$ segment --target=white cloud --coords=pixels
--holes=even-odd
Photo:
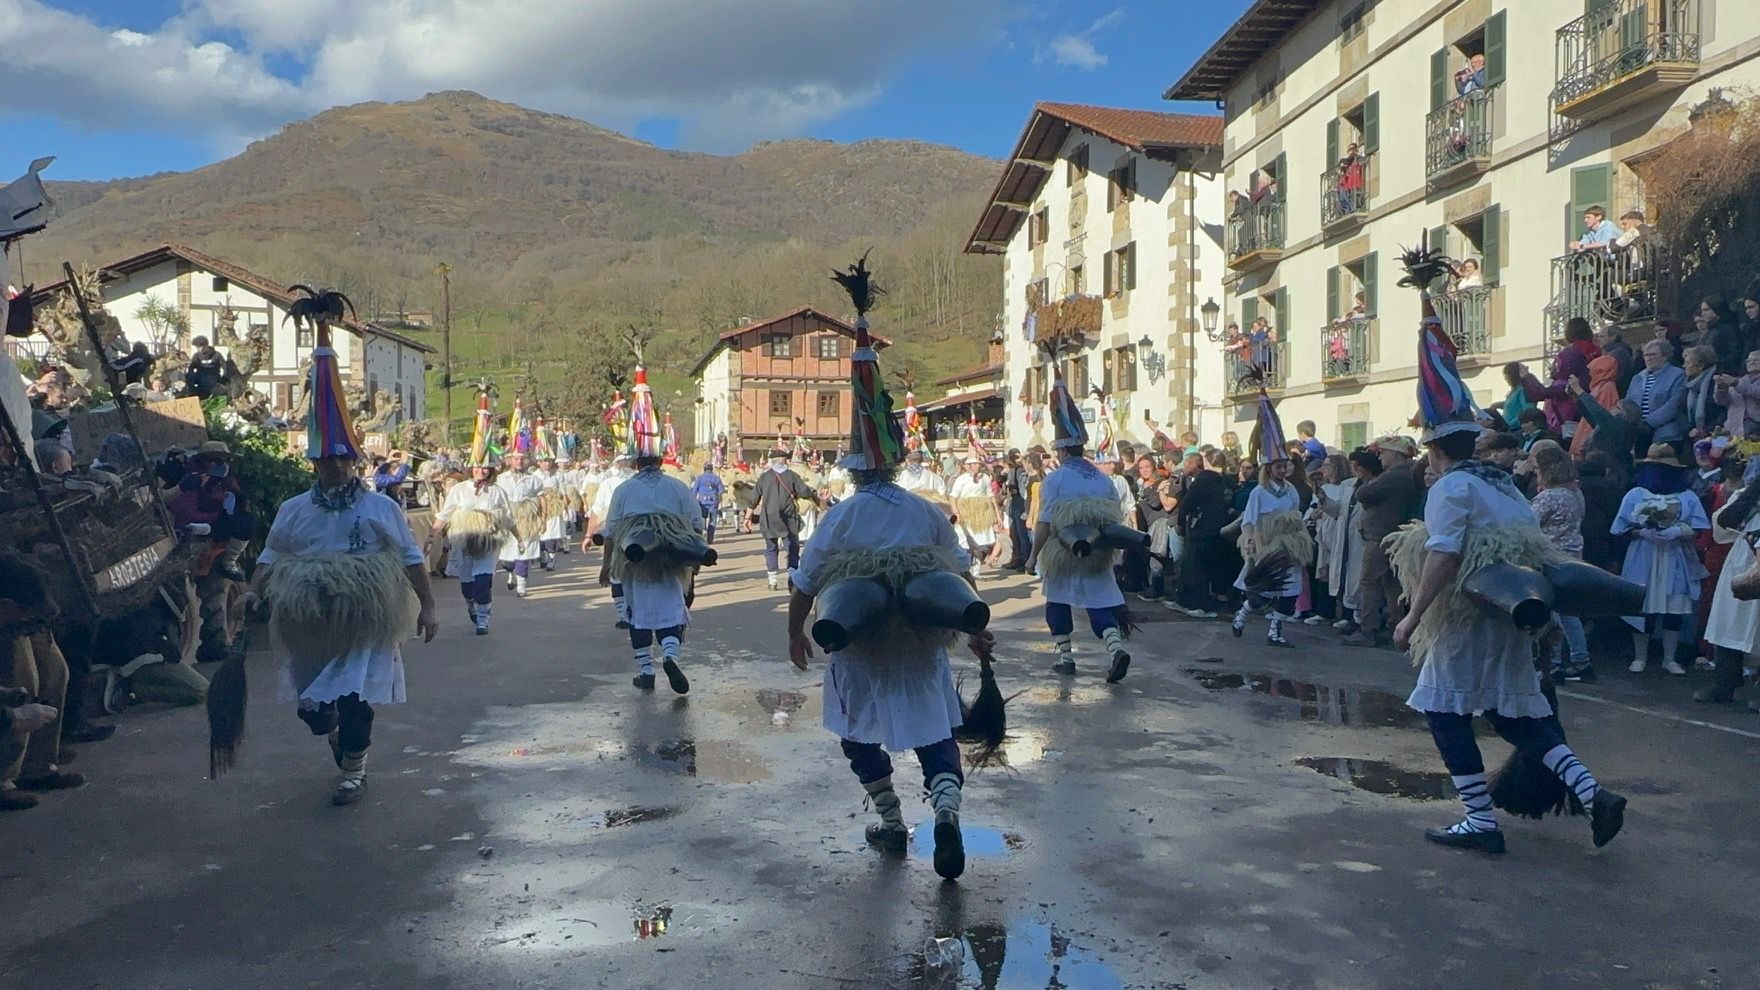
[[[207,0],[187,0],[182,13],[149,30],[118,31],[40,0],[0,0],[0,37],[8,37],[8,57],[0,63],[0,85],[13,111],[40,112],[95,129],[178,129],[227,147],[334,104],[412,98],[435,90],[462,89],[627,130],[648,116],[679,119],[684,143],[706,150],[733,150],[760,139],[793,135],[876,99],[903,66],[926,53],[998,39],[1018,0],[905,0],[857,6],[813,0]],[[291,65],[298,66],[296,78],[282,78],[269,68]]]
[[[1095,35],[1117,26],[1125,18],[1125,11],[1121,6],[1103,15],[1081,32],[1064,34],[1054,37],[1034,59],[1038,64],[1048,60],[1059,66],[1079,69],[1083,71],[1095,71],[1108,63],[1108,57],[1098,49],[1093,39]]]

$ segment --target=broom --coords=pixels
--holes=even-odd
[[[1579,798],[1536,756],[1517,750],[1488,779],[1488,790],[1495,806],[1499,809],[1520,817],[1542,820],[1547,814],[1581,816],[1586,812]],[[1562,724],[1558,716],[1558,702],[1554,686],[1549,679],[1542,683],[1542,691],[1553,708],[1553,715],[1548,717],[1563,738]]]
[[[240,632],[228,657],[210,680],[207,697],[207,712],[210,734],[209,747],[210,779],[216,779],[233,766],[244,729],[247,694],[245,659],[248,649],[248,634]]]
[[[976,696],[969,705],[961,696],[962,723],[955,736],[962,742],[976,743],[978,747],[972,758],[972,766],[977,767],[986,765],[994,759],[1006,737],[1007,731],[1006,706],[1008,701],[1002,695],[996,681],[992,665],[993,653],[988,649],[975,651],[980,663],[980,686]]]

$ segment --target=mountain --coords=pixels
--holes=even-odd
[[[276,278],[316,281],[342,288],[371,313],[438,308],[435,265],[452,264],[456,362],[461,374],[519,367],[565,328],[640,323],[656,329],[664,371],[688,368],[698,349],[741,318],[767,316],[808,302],[842,311],[825,271],[872,246],[880,278],[895,290],[884,315],[893,334],[914,344],[899,353],[930,376],[973,363],[1000,307],[1000,264],[959,254],[963,239],[995,177],[998,163],[956,149],[915,142],[872,140],[847,145],[815,140],[770,141],[733,157],[666,150],[589,123],[454,91],[400,103],[369,103],[332,109],[254,143],[235,157],[192,171],[105,182],[50,183],[60,211],[48,230],[26,243],[30,280],[57,278],[61,259],[98,265],[167,241],[186,243]]]

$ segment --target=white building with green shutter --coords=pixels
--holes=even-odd
[[[1312,418],[1325,442],[1346,448],[1404,425],[1415,410],[1417,295],[1397,287],[1399,250],[1425,237],[1455,258],[1479,263],[1482,285],[1456,291],[1440,310],[1462,351],[1462,372],[1481,403],[1502,399],[1504,363],[1524,360],[1538,373],[1570,316],[1626,323],[1634,333],[1647,332],[1659,310],[1689,320],[1689,301],[1673,299],[1661,260],[1636,254],[1590,264],[1569,252],[1588,206],[1604,207],[1610,219],[1644,207],[1643,158],[1689,128],[1688,112],[1716,90],[1760,90],[1760,3],[1749,0],[1258,0],[1165,94],[1171,100],[1217,101],[1225,110],[1223,166],[1227,190],[1249,196],[1229,217],[1227,295],[1222,324],[1271,318],[1278,342],[1267,349],[1285,424]],[[1248,394],[1235,390],[1235,419],[1245,428],[1253,417]],[[1352,143],[1361,154],[1354,168],[1340,165]],[[1364,313],[1351,314],[1360,292]]]

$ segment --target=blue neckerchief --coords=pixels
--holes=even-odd
[[[883,482],[858,489],[858,494],[866,494],[875,496],[896,505],[901,503],[906,492],[894,483],[890,482]]]
[[[1462,471],[1491,485],[1501,493],[1510,497],[1526,501],[1515,484],[1512,475],[1493,464],[1477,459],[1469,459],[1456,463],[1447,473]]]
[[[352,507],[364,490],[364,485],[361,479],[353,478],[341,487],[328,492],[315,482],[309,491],[315,505],[325,512],[340,512]]]

